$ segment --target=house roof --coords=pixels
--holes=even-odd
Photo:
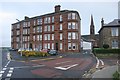
[[[29,17],[26,19],[20,21],[16,23],[11,24],[13,25],[24,21],[28,21],[36,18],[36,19],[44,16],[49,16],[59,14],[64,13],[73,12],[78,14],[80,20],[81,20],[80,16],[78,12],[73,10],[61,10],[61,11],[57,13],[55,12],[50,13],[42,15],[29,18]],[[26,16],[25,15],[25,17],[26,17]]]
[[[104,24],[98,32],[99,34],[103,28],[108,27],[120,27],[120,19],[114,19],[113,21],[107,24]]]

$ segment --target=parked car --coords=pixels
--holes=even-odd
[[[55,50],[50,50],[49,49],[48,54],[53,55],[58,55],[58,52]]]
[[[19,50],[18,48],[18,52],[22,51],[26,51],[25,50],[24,48],[20,48]]]
[[[15,51],[19,49],[17,49],[9,48],[9,51]]]

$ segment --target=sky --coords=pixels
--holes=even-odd
[[[11,24],[17,22],[16,19],[23,20],[25,15],[26,16],[30,17],[39,16],[45,14],[54,12],[54,6],[57,5],[61,5],[61,10],[75,10],[79,12],[81,19],[81,33],[82,35],[86,35],[89,34],[90,26],[90,18],[92,13],[94,21],[95,29],[95,33],[98,34],[98,32],[101,27],[101,18],[104,18],[105,23],[108,23],[118,18],[118,0],[101,0],[96,2],[93,0],[91,2],[86,0],[82,1],[75,0],[69,1],[62,1],[58,0],[54,1],[53,0],[49,1],[50,0],[46,1],[47,0],[42,1],[34,0],[34,3],[33,0],[29,0],[29,2],[26,0],[21,0],[21,2],[13,0],[1,0],[0,5],[0,47],[3,46],[11,46]]]

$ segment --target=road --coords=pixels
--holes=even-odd
[[[16,60],[13,58],[12,60],[8,60],[7,56],[9,52],[8,51],[4,51],[2,52],[3,56],[2,56],[3,58],[2,63],[3,61],[3,66],[2,70],[0,74],[3,74],[0,77],[9,79],[11,80],[13,78],[82,78],[82,76],[85,72],[86,71],[87,71],[96,65],[96,60],[90,52],[77,53],[73,53],[65,54],[64,52],[64,54],[62,53],[56,56],[46,57],[45,58],[45,59],[38,58],[35,60],[29,60],[25,61],[24,58],[17,54],[15,53],[17,52],[12,51],[10,52],[13,57],[16,56],[24,60],[20,61],[22,60]]]

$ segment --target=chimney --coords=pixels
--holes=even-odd
[[[55,13],[56,13],[60,12],[60,8],[61,6],[60,5],[56,5],[55,8]]]
[[[104,19],[102,17],[101,24],[102,28],[104,24]]]
[[[24,19],[27,20],[30,18],[26,16],[25,17]]]

